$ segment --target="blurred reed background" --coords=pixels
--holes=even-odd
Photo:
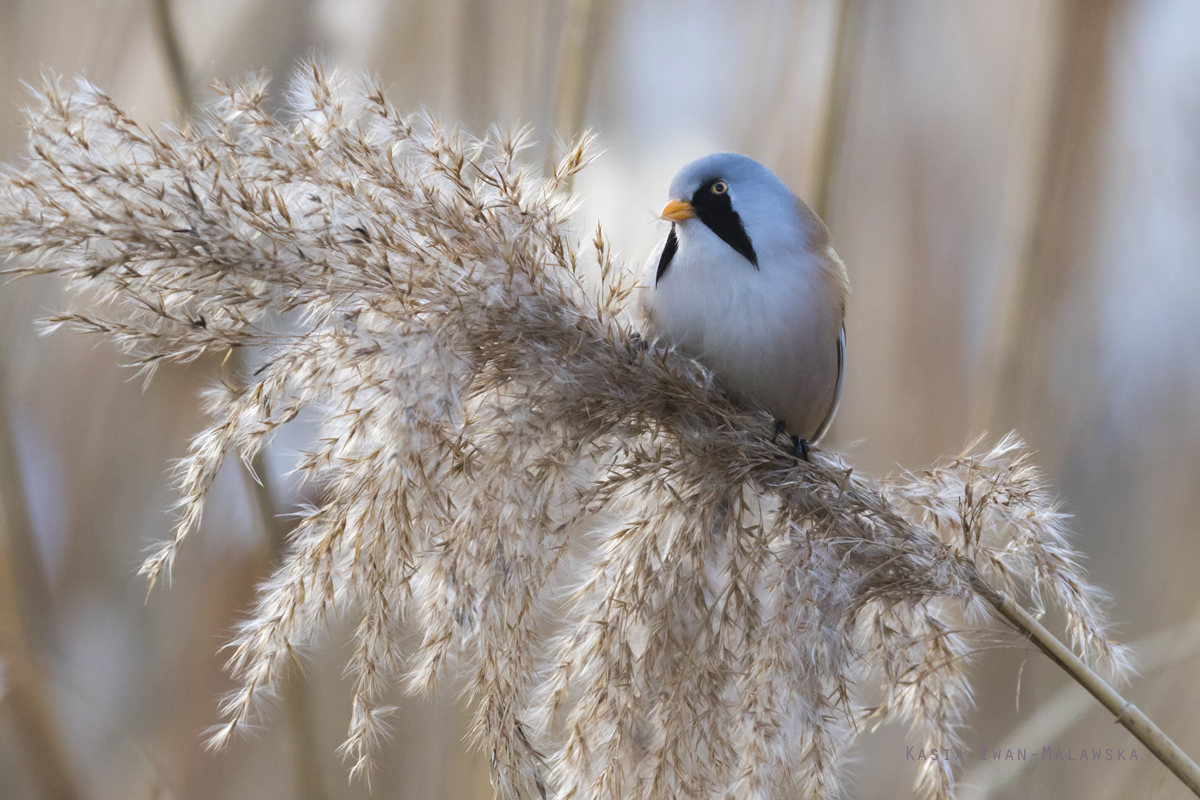
[[[1193,754],[1200,752],[1200,531],[1200,5],[1191,0],[760,0],[749,2],[646,0],[0,0],[0,160],[21,156],[20,81],[37,82],[40,70],[87,75],[143,123],[171,120],[213,77],[234,78],[266,67],[280,91],[298,60],[313,49],[339,66],[380,72],[395,104],[473,125],[532,123],[540,142],[590,126],[606,153],[579,178],[581,232],[599,220],[632,267],[641,263],[662,231],[655,218],[670,178],[686,160],[716,149],[741,150],[767,163],[823,213],[852,275],[847,392],[831,443],[869,472],[922,466],[984,432],[1021,431],[1060,491],[1096,583],[1109,589],[1125,640],[1141,640],[1142,673],[1127,694]],[[367,798],[334,753],[348,724],[350,687],[340,675],[347,632],[337,626],[290,684],[269,726],[227,753],[207,754],[200,741],[229,682],[219,651],[279,547],[279,525],[263,524],[263,511],[294,508],[297,488],[285,477],[299,435],[277,438],[265,464],[266,495],[230,468],[170,587],[151,596],[135,573],[147,543],[166,534],[173,497],[166,471],[201,425],[196,393],[224,367],[216,358],[162,369],[147,392],[109,346],[65,334],[39,339],[33,321],[67,304],[55,280],[9,284],[0,291],[0,671],[0,795],[4,798]],[[1040,747],[1129,748],[1134,741],[1039,654],[1006,648],[981,654],[966,795],[1011,798],[1185,797],[1184,787],[1144,751],[1137,762],[1040,762]],[[464,714],[450,685],[436,702],[396,698],[395,737],[382,754],[372,797],[490,798],[485,759],[463,751]],[[904,797],[913,775],[900,730],[884,729],[858,746],[854,797]],[[1034,758],[1016,769],[976,759],[1010,736]]]

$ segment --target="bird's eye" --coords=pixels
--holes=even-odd
[[[720,195],[727,193],[728,189],[727,183],[723,181],[717,181],[711,186],[711,191],[713,194]]]

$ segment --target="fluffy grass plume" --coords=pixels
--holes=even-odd
[[[997,634],[979,583],[1064,611],[1073,643],[1086,659],[1120,670],[1126,655],[1108,637],[1097,591],[1087,585],[1043,479],[1013,437],[920,471],[872,481],[826,450],[799,464],[773,434],[767,414],[733,406],[703,367],[672,349],[638,341],[627,309],[634,282],[597,232],[589,245],[576,241],[565,182],[589,160],[582,142],[544,179],[519,158],[525,132],[476,139],[421,115],[399,116],[375,83],[339,82],[311,63],[294,84],[285,113],[264,111],[265,81],[226,86],[186,127],[142,128],[94,86],[46,84],[29,114],[29,161],[2,173],[0,243],[20,274],[57,272],[82,294],[88,312],[54,317],[52,323],[107,335],[145,369],[236,347],[261,347],[263,366],[243,383],[218,385],[206,397],[211,420],[179,467],[180,510],[174,535],[155,549],[142,568],[152,584],[167,577],[228,454],[249,462],[278,428],[310,408],[321,427],[297,469],[322,492],[295,527],[285,561],[265,584],[232,645],[230,668],[239,683],[212,742],[222,745],[250,722],[297,649],[311,641],[334,611],[357,621],[348,668],[356,689],[345,751],[357,770],[366,770],[395,686],[421,693],[448,675],[464,685],[474,708],[474,742],[490,756],[499,795],[617,798],[840,796],[846,783],[846,755],[855,738],[881,720],[902,719],[922,746],[959,746],[971,694],[966,670],[973,647]],[[954,778],[945,761],[924,761],[918,780],[923,797],[951,797]]]

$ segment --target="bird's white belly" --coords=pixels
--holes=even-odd
[[[790,433],[811,438],[832,405],[837,376],[837,348],[838,324],[821,304],[821,287],[800,269],[778,270],[770,274],[756,270],[747,262],[695,263],[679,254],[656,287],[645,291],[642,300],[649,333],[676,345],[708,367],[727,390],[739,400],[764,407],[777,418],[785,420]]]

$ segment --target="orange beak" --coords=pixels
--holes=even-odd
[[[672,221],[682,221],[696,217],[693,206],[689,203],[685,201],[676,199],[671,199],[664,207],[659,218]]]

